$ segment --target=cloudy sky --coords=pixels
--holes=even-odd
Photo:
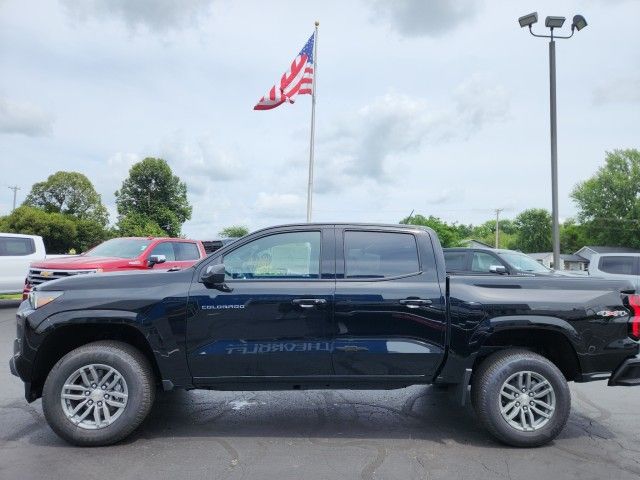
[[[305,220],[310,107],[309,95],[271,111],[253,112],[252,106],[283,72],[312,32],[314,20],[319,19],[317,123],[314,220],[396,222],[413,210],[452,221],[480,223],[490,218],[499,206],[509,217],[528,207],[550,208],[550,193],[547,43],[520,29],[516,18],[537,9],[539,16],[584,14],[590,25],[570,40],[557,43],[559,139],[560,218],[576,214],[568,195],[575,184],[591,175],[602,163],[606,150],[640,146],[640,0],[531,1],[409,0],[273,1],[215,0],[76,0],[44,1],[0,0],[0,161],[2,168],[0,214],[10,212],[12,193],[6,186],[18,184],[20,202],[33,183],[60,169],[84,172],[98,189],[115,222],[114,194],[133,163],[146,156],[164,157],[187,184],[194,212],[183,233],[198,238],[214,238],[222,227],[240,223],[252,228]]]

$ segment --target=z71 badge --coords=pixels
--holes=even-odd
[[[618,317],[625,316],[628,314],[626,311],[620,310],[603,310],[598,312],[597,311],[597,315],[603,317]]]

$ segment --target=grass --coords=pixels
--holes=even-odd
[[[21,300],[22,298],[22,294],[20,293],[16,293],[18,294],[0,294],[0,300]]]

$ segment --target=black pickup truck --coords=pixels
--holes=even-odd
[[[54,432],[76,445],[107,445],[130,435],[149,413],[157,389],[271,390],[276,389],[391,389],[416,384],[438,384],[449,388],[455,400],[464,403],[470,386],[472,403],[480,420],[497,439],[515,446],[539,446],[557,437],[568,419],[571,400],[567,381],[583,382],[608,379],[609,385],[635,385],[640,383],[640,359],[636,358],[640,333],[640,299],[626,282],[587,278],[446,276],[442,247],[433,230],[414,226],[355,224],[301,224],[262,229],[218,250],[193,267],[179,271],[114,273],[71,277],[39,285],[17,311],[17,337],[9,367],[24,381],[26,399],[31,402],[42,396],[43,411]]]

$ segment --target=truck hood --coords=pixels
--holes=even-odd
[[[182,270],[173,271],[167,270],[128,270],[95,274],[75,275],[42,283],[35,288],[39,291],[57,290],[68,291],[82,291],[81,296],[90,298],[94,295],[101,296],[103,291],[110,300],[133,295],[143,295],[146,288],[160,288],[178,279],[186,286],[190,283],[193,272],[192,267]]]
[[[31,263],[31,268],[45,269],[76,270],[96,269],[100,268],[107,269],[127,268],[140,265],[140,260],[134,259],[129,259],[113,257],[92,257],[79,255],[69,257],[59,258],[35,262]]]

